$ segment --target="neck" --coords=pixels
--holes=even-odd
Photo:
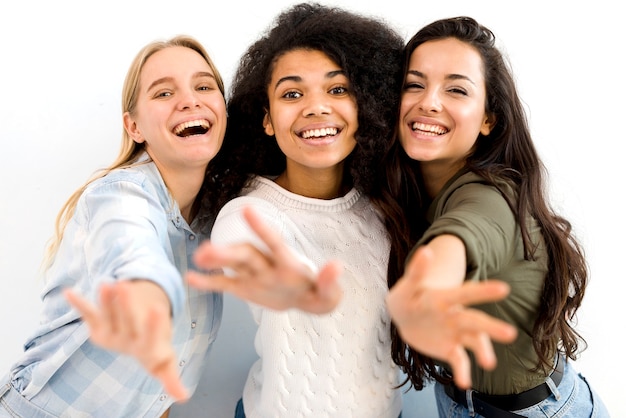
[[[428,195],[432,200],[442,190],[445,185],[464,165],[453,165],[426,163],[422,162],[420,165],[424,183]]]
[[[160,171],[163,179],[174,200],[177,202],[182,215],[189,225],[192,221],[196,214],[194,204],[204,180],[205,172],[205,168],[200,169],[188,170],[181,172],[167,172],[166,170]]]
[[[343,196],[348,192],[350,188],[343,184],[343,166],[330,168],[325,170],[295,170],[288,167],[275,181],[278,185],[291,192],[303,196],[313,198],[328,200]]]

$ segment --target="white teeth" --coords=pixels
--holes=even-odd
[[[447,133],[447,129],[444,128],[438,125],[432,125],[421,123],[417,123],[417,122],[412,125],[412,129],[414,130],[418,130],[426,133],[430,133],[438,135]]]
[[[308,130],[303,132],[302,132],[301,136],[306,139],[313,137],[333,136],[337,134],[338,130],[337,128],[323,128],[321,129]]]
[[[198,119],[200,120],[195,120],[182,123],[174,128],[174,134],[178,135],[179,134],[186,129],[193,127],[203,127],[207,129],[211,128],[210,127],[210,123],[207,120],[203,119]]]

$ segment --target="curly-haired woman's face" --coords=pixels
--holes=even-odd
[[[485,110],[486,91],[481,54],[470,45],[454,38],[447,38],[442,40],[428,41],[418,46],[412,53],[402,95],[399,125],[400,141],[408,156],[420,162],[425,175],[430,172],[438,176],[452,175],[462,167],[473,148],[479,134],[488,135],[491,129],[490,119]]]
[[[264,120],[265,132],[270,136],[274,135],[279,146],[287,158],[287,173],[290,178],[297,176],[303,181],[319,182],[320,178],[339,177],[343,170],[343,163],[356,145],[355,135],[358,125],[356,101],[351,93],[349,81],[341,68],[326,55],[319,51],[297,49],[284,54],[276,61],[268,89],[269,111]]]

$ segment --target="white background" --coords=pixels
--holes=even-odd
[[[120,112],[121,88],[127,68],[138,49],[151,40],[186,33],[204,42],[228,85],[240,55],[281,10],[294,1],[275,0],[271,2],[130,0],[122,2],[106,2],[5,0],[0,6],[0,279],[4,288],[0,293],[0,374],[4,373],[21,352],[21,346],[38,321],[40,281],[37,277],[38,267],[57,212],[68,197],[94,170],[108,165],[117,154],[122,130]],[[624,316],[619,304],[624,304],[623,239],[626,234],[622,207],[623,195],[624,127],[626,105],[623,22],[616,2],[605,0],[589,2],[542,1],[510,2],[492,1],[443,1],[431,2],[336,0],[333,4],[384,18],[408,39],[417,29],[435,19],[464,14],[473,16],[493,30],[511,62],[527,109],[536,144],[549,170],[552,204],[572,222],[586,249],[592,277],[579,319],[579,329],[590,345],[575,365],[601,394],[613,417],[626,417],[622,385],[626,368],[623,356]],[[248,365],[253,360],[252,335],[248,313],[241,302],[227,297],[224,323],[214,350],[213,361],[193,401],[174,412],[179,416],[231,417]],[[429,390],[421,394],[407,393],[404,417],[430,417],[434,412]]]

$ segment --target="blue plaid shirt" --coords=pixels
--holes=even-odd
[[[164,289],[173,305],[174,331],[173,342],[177,352],[182,381],[191,393],[195,390],[210,347],[216,336],[222,313],[222,295],[200,292],[188,287],[181,276],[192,264],[191,257],[204,235],[194,232],[181,215],[178,207],[165,186],[156,166],[145,155],[141,163],[129,168],[116,170],[89,185],[79,200],[75,213],[66,228],[64,237],[54,263],[45,276],[45,286],[42,294],[43,310],[38,330],[26,341],[24,354],[11,368],[11,383],[27,400],[53,415],[61,417],[117,417],[159,417],[172,403],[159,382],[149,375],[134,358],[107,351],[91,344],[87,327],[65,299],[61,291],[68,286],[96,301],[99,284],[120,279],[141,278],[154,281]]]

